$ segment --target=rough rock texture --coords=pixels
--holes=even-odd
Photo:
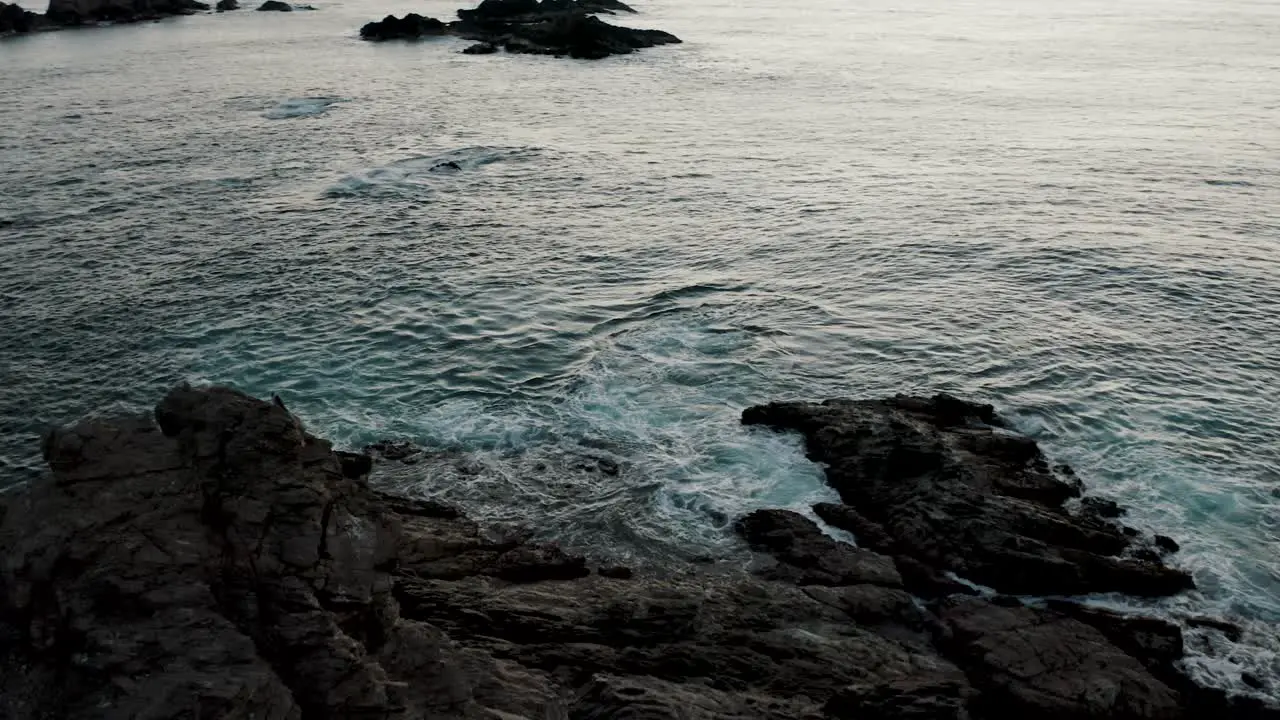
[[[763,510],[743,518],[736,527],[768,559],[757,573],[680,567],[663,574],[590,572],[584,559],[550,545],[490,534],[452,507],[381,493],[368,487],[369,458],[334,451],[282,407],[223,388],[171,391],[150,418],[87,421],[49,434],[43,449],[53,473],[0,507],[0,718],[43,718],[596,718],[687,719],[898,718],[976,720],[1019,717],[1135,719],[1189,717],[1190,692],[1165,678],[1181,645],[1176,630],[1098,616],[1088,609],[1023,607],[1017,599],[952,598],[924,605],[902,587],[902,562],[827,538],[817,525],[792,512]]]
[[[215,7],[218,12],[234,11],[240,8],[240,6],[237,0],[218,0],[218,1]]]
[[[38,29],[42,20],[41,16],[26,10],[16,4],[7,4],[0,1],[0,35],[11,33],[26,33]]]
[[[186,15],[209,10],[211,6],[198,0],[51,0],[45,16],[51,24],[66,26],[85,25],[103,22],[134,22],[176,15]]]
[[[367,23],[360,31],[361,38],[368,40],[412,39],[428,36],[443,35],[448,27],[442,22],[434,18],[425,17],[415,13],[408,13],[402,18],[398,18],[392,15],[388,15],[381,21]]]
[[[256,11],[290,12],[294,10],[293,6],[279,0],[267,0],[263,4],[258,7]]]
[[[742,422],[798,430],[804,434],[811,458],[827,464],[826,479],[839,493],[848,511],[825,506],[816,509],[828,522],[853,532],[862,544],[880,552],[907,557],[1006,592],[1024,594],[1075,594],[1116,591],[1140,595],[1169,595],[1194,586],[1188,574],[1165,566],[1157,557],[1122,557],[1138,548],[1124,528],[1087,513],[1073,515],[1063,508],[1066,500],[1081,494],[1081,485],[1074,476],[1052,470],[1034,441],[1008,429],[990,405],[974,405],[943,394],[930,399],[901,396],[882,401],[829,400],[823,403],[776,403],[747,409]]]
[[[1130,718],[1182,718],[1182,698],[1178,693],[1152,676],[1139,660],[1123,652],[1094,627],[1065,615],[1023,607],[1004,607],[970,598],[945,604],[941,612],[955,656],[962,659],[983,696],[980,704],[1019,716],[1035,717],[1047,720],[1070,720],[1083,717]]]

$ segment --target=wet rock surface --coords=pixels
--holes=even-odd
[[[947,595],[929,602],[909,590],[922,562],[909,553],[896,558],[833,540],[814,522],[792,512],[765,509],[738,520],[735,528],[762,557],[754,572],[692,565],[658,572],[608,567],[592,574],[585,559],[553,544],[489,532],[454,507],[382,493],[367,484],[372,463],[313,436],[283,406],[220,388],[181,388],[169,393],[150,418],[93,419],[50,433],[43,446],[52,474],[0,504],[0,717],[11,718],[513,718],[1125,718],[1207,717],[1223,713],[1176,673],[1182,642],[1176,626],[1069,604],[1031,608],[1018,599]],[[917,548],[890,521],[878,520],[903,554]]]
[[[974,405],[943,394],[929,399],[902,396],[876,401],[831,400],[823,403],[777,403],[746,409],[742,422],[800,431],[805,436],[810,457],[827,464],[827,482],[838,491],[847,510],[829,507],[818,508],[824,518],[854,533],[864,545],[885,553],[908,556],[928,566],[943,569],[1003,592],[1022,594],[1078,594],[1115,591],[1144,596],[1169,595],[1194,587],[1189,574],[1166,566],[1155,553],[1135,553],[1143,548],[1131,532],[1095,513],[1070,513],[1064,502],[1081,494],[1082,486],[1077,477],[1052,470],[1033,440],[1008,429],[989,405]]]
[[[626,28],[605,23],[595,14],[635,13],[631,7],[615,0],[484,0],[477,8],[457,10],[459,20],[448,24],[411,13],[403,18],[391,16],[365,25],[359,34],[366,40],[412,39],[449,34],[478,42],[462,51],[468,54],[489,54],[501,48],[514,53],[541,54],[584,59],[598,59],[658,45],[682,42],[673,35],[661,31]]]

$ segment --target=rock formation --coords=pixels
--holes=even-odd
[[[635,573],[614,566],[593,572],[586,559],[549,544],[490,534],[452,506],[384,494],[370,486],[371,456],[334,451],[278,403],[264,402],[224,388],[176,388],[149,418],[92,419],[50,433],[43,446],[52,475],[0,504],[0,717],[9,718],[645,718],[909,718],[943,720],[1015,718],[1136,720],[1228,716],[1227,700],[1203,695],[1176,672],[1182,639],[1177,627],[1156,620],[1127,618],[1067,602],[1032,607],[1015,598],[950,595],[924,603],[911,587],[959,561],[912,534],[921,522],[955,542],[966,536],[939,518],[919,518],[906,499],[894,499],[902,521],[880,514],[890,473],[903,480],[903,493],[929,493],[926,472],[950,494],[929,496],[981,510],[976,491],[988,490],[996,509],[969,517],[950,504],[951,521],[973,532],[974,569],[1004,562],[985,542],[994,536],[1041,539],[1046,516],[1067,527],[1108,534],[1100,525],[1060,517],[1058,495],[1034,472],[1015,487],[1035,489],[1036,501],[998,492],[1014,462],[1003,437],[958,445],[957,427],[980,427],[948,399],[830,406],[785,405],[747,412],[750,418],[803,427],[816,454],[824,452],[847,501],[859,500],[863,479],[872,505],[853,505],[894,556],[832,540],[813,522],[788,511],[761,510],[739,520],[735,528],[762,557],[756,573],[699,567]],[[1064,530],[1041,542],[1034,560],[1095,569],[1097,561],[1063,552],[1080,548],[1078,532]],[[1131,581],[1127,564],[1105,573],[1080,568],[1073,583]],[[1017,451],[1031,470],[1039,452]],[[1011,496],[1035,511],[1010,510]]]
[[[186,15],[210,10],[210,6],[198,0],[51,0],[45,16],[50,24],[61,26],[89,25],[104,22],[122,23],[149,20],[175,15]]]
[[[37,29],[41,23],[42,19],[39,15],[26,10],[16,4],[7,4],[0,1],[0,35],[12,33],[27,33]]]
[[[1081,484],[1073,475],[1052,469],[1033,440],[1008,429],[989,405],[973,405],[943,394],[929,400],[902,396],[884,401],[831,400],[824,403],[778,403],[747,409],[742,422],[802,431],[812,459],[827,463],[826,480],[842,497],[845,505],[814,508],[827,522],[856,534],[861,544],[878,551],[951,572],[1004,592],[1024,594],[1079,594],[1116,591],[1139,595],[1169,595],[1194,586],[1189,576],[1139,552],[1146,547],[1124,528],[1092,513],[1071,514],[1063,507],[1066,500],[1081,495]]]
[[[388,15],[383,21],[367,23],[360,31],[361,38],[372,40],[405,39],[451,34],[479,42],[463,51],[469,54],[487,54],[501,47],[511,52],[596,59],[658,45],[682,42],[673,35],[657,30],[639,30],[611,25],[596,18],[595,13],[636,12],[617,0],[484,0],[477,8],[458,10],[459,20],[450,24],[413,14],[400,18]]]
[[[415,13],[408,13],[402,19],[388,14],[382,21],[366,23],[360,30],[361,39],[372,40],[412,39],[430,35],[440,35],[446,32],[447,26],[439,20],[422,16]]]
[[[257,11],[262,11],[267,12],[271,11],[278,12],[290,12],[294,10],[293,6],[280,0],[267,0],[257,8]]]

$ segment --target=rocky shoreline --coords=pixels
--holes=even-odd
[[[460,52],[466,54],[490,54],[502,49],[512,53],[548,55],[581,59],[597,59],[659,45],[681,43],[680,39],[664,31],[627,28],[606,23],[598,18],[597,14],[636,13],[634,9],[618,0],[483,0],[477,8],[457,10],[458,20],[448,23],[411,12],[402,17],[390,16],[364,25],[358,33],[362,39],[375,41],[408,40],[445,35],[476,41]],[[240,10],[238,0],[218,0],[215,7],[201,0],[51,0],[45,15],[25,10],[17,5],[0,2],[0,37],[63,28],[150,21],[173,16]],[[294,5],[278,0],[266,0],[256,10],[282,12],[316,9],[309,5]]]
[[[27,11],[15,4],[0,3],[0,36],[28,34],[34,32],[112,24],[125,24],[160,20],[164,18],[214,12],[219,13],[241,9],[237,0],[217,0],[216,6],[197,0],[51,0],[47,10],[44,14]],[[311,5],[291,5],[280,0],[267,0],[255,9],[263,11],[315,10]]]
[[[327,718],[331,717],[606,718],[1134,719],[1279,717],[1277,710],[1197,686],[1181,673],[1182,631],[1159,619],[1117,615],[1065,597],[1103,590],[1162,596],[1192,587],[1189,576],[1164,561],[1173,546],[1122,527],[1104,503],[1067,503],[1083,491],[1070,469],[1050,467],[1034,442],[1007,429],[992,409],[948,397],[768,404],[745,411],[743,422],[800,431],[843,501],[815,509],[827,523],[855,533],[859,547],[835,540],[810,519],[786,510],[759,510],[737,520],[734,528],[760,557],[753,571],[692,566],[657,573],[599,566],[556,545],[492,533],[448,505],[385,494],[369,483],[383,459],[333,450],[284,408],[228,389],[179,387],[166,396],[151,418],[91,419],[50,433],[43,444],[51,475],[0,503],[0,718]]]

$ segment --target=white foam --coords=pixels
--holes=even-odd
[[[325,113],[335,104],[346,102],[344,98],[321,96],[311,97],[291,98],[283,100],[264,112],[263,116],[268,119],[285,119],[316,116]]]

